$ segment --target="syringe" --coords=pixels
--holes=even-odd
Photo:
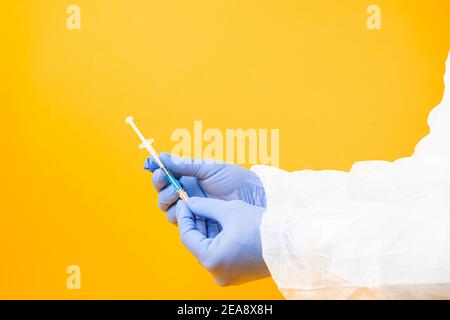
[[[180,183],[166,167],[162,162],[156,152],[152,146],[153,139],[145,139],[145,138],[135,124],[132,116],[128,116],[125,120],[126,123],[130,125],[141,140],[140,148],[145,148],[150,154],[161,169],[166,175],[170,183],[175,189],[182,200],[186,202],[190,199],[189,198],[186,192],[182,187]]]

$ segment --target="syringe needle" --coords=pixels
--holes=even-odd
[[[189,198],[185,190],[184,190],[179,182],[173,175],[165,166],[160,159],[158,155],[150,143],[154,140],[152,139],[147,140],[143,135],[135,124],[132,116],[128,116],[124,121],[131,126],[142,142],[142,146],[146,148],[158,165],[163,171],[167,176],[170,183],[174,187],[178,194],[181,199],[186,202],[190,199]]]
[[[132,116],[128,116],[125,120],[126,123],[129,124],[138,136],[142,142],[142,146],[146,148],[149,152],[150,154],[155,160],[160,167],[164,165],[162,163],[159,158],[159,157],[156,152],[151,145],[151,140],[147,140],[135,124]]]
[[[144,143],[146,143],[146,140],[142,133],[140,131],[135,124],[132,116],[128,116],[125,120],[126,123],[130,125],[141,140]]]

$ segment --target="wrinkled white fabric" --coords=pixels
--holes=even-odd
[[[274,280],[285,297],[291,299],[376,299],[417,298],[421,299],[450,298],[450,60],[449,56],[444,80],[446,87],[442,101],[430,114],[428,120],[430,133],[417,144],[413,155],[393,162],[381,161],[367,161],[355,163],[349,172],[327,170],[319,171],[306,170],[291,172],[268,166],[255,166],[251,169],[260,177],[266,191],[267,207],[261,225],[263,255]]]

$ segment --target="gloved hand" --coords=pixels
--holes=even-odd
[[[260,234],[260,226],[262,215],[265,209],[261,207],[254,206],[240,200],[228,201],[207,198],[191,197],[188,202],[178,201],[176,208],[176,213],[180,235],[183,243],[194,255],[204,267],[211,272],[217,284],[224,285],[236,284],[265,277],[269,275],[268,269],[263,259]],[[205,221],[216,221],[223,230],[206,228]],[[195,219],[202,216],[203,220]]]
[[[251,171],[236,165],[221,163],[216,163],[211,160],[207,160],[183,158],[171,155],[167,153],[160,153],[160,159],[181,183],[190,197],[194,196],[227,200],[241,200],[253,205],[262,207],[266,207],[266,199],[264,189],[260,180],[256,174]],[[153,172],[153,185],[159,193],[158,198],[158,204],[160,209],[167,212],[167,219],[176,224],[175,209],[174,205],[179,198],[176,191],[170,184],[166,176],[150,156],[145,162],[144,169]]]

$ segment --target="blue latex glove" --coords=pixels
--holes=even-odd
[[[261,207],[254,206],[242,201],[228,201],[206,198],[192,197],[188,202],[178,201],[176,208],[176,213],[180,235],[183,243],[194,255],[204,267],[211,272],[217,284],[224,285],[236,284],[265,277],[269,275],[268,269],[263,259],[260,234],[260,226],[262,215],[265,209]],[[204,220],[209,221],[216,221],[221,227],[222,231],[215,229],[208,230]],[[195,217],[203,217],[201,221]]]
[[[227,200],[241,200],[253,205],[262,207],[266,207],[266,201],[264,189],[260,180],[256,174],[251,171],[236,165],[221,163],[215,163],[210,160],[191,159],[174,156],[167,153],[160,153],[160,159],[181,183],[190,197],[194,196]],[[158,166],[154,160],[150,157],[145,161],[144,168],[153,172],[153,184],[155,188],[159,193],[158,198],[158,204],[160,209],[167,212],[167,219],[173,223],[176,223],[175,208],[174,204],[179,200],[177,192],[170,184],[165,174]]]

